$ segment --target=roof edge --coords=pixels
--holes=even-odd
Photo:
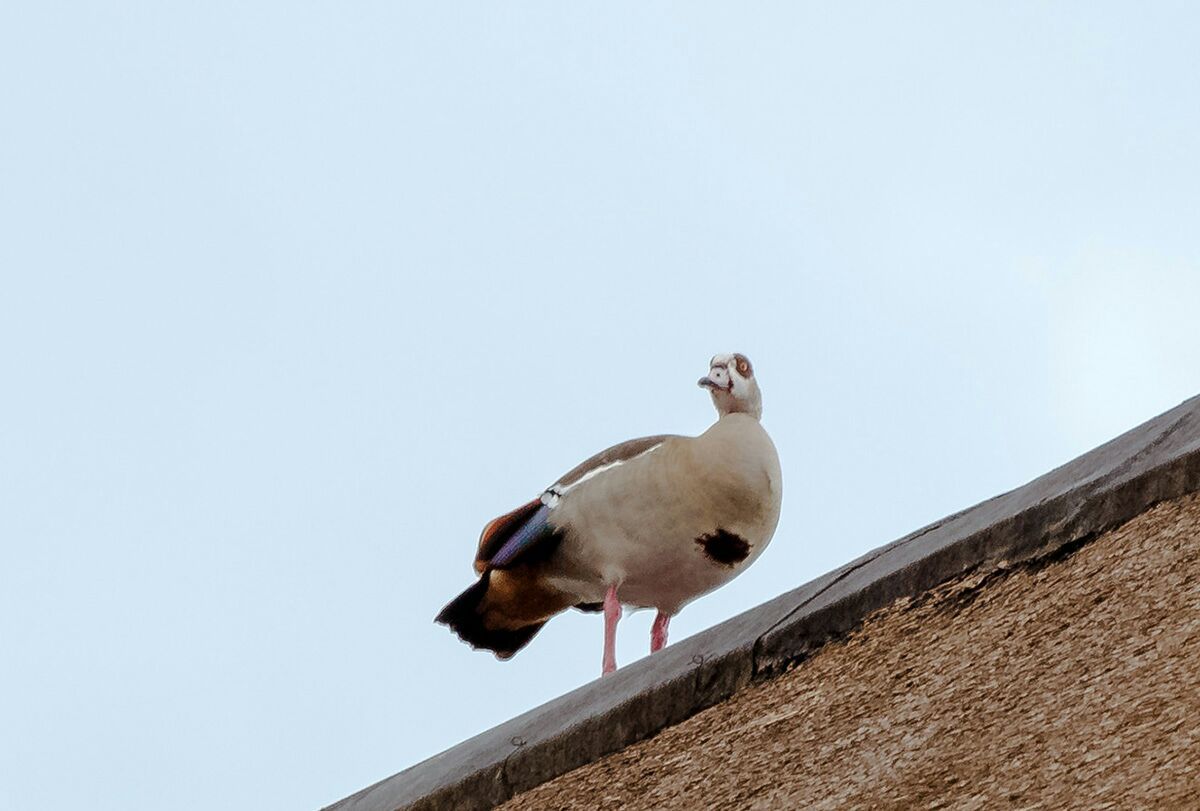
[[[663,730],[812,654],[827,642],[855,628],[871,613],[902,597],[914,596],[974,570],[990,570],[1077,546],[1145,511],[1154,504],[1200,490],[1200,395],[1023,486],[940,520],[759,606],[579,688],[328,806],[325,811],[395,811],[399,809],[484,809]]]

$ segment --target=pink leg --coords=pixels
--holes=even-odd
[[[621,606],[617,598],[617,589],[615,585],[609,587],[605,594],[604,605],[605,629],[602,675],[606,675],[616,670],[615,646],[616,638],[616,627],[622,613]]]
[[[653,624],[651,634],[651,653],[661,650],[667,643],[670,616],[659,611]]]

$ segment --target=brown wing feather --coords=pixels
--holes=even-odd
[[[626,441],[611,447],[591,457],[578,465],[558,480],[554,486],[568,487],[595,469],[612,463],[626,461],[671,438],[676,435],[656,435]]]

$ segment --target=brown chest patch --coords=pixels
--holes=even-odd
[[[703,535],[695,539],[696,542],[713,562],[730,567],[746,559],[750,551],[750,544],[742,537],[719,528],[715,533]]]

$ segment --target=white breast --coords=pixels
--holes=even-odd
[[[597,475],[565,496],[552,513],[552,522],[568,533],[548,574],[552,582],[585,602],[600,602],[608,585],[616,582],[621,601],[630,605],[653,607],[672,615],[688,602],[728,581],[756,559],[770,541],[778,520],[781,497],[781,475],[774,445],[757,420],[742,414],[730,414],[697,438],[672,438],[645,455]],[[715,560],[702,540],[720,531],[745,541],[749,552],[743,559]]]

